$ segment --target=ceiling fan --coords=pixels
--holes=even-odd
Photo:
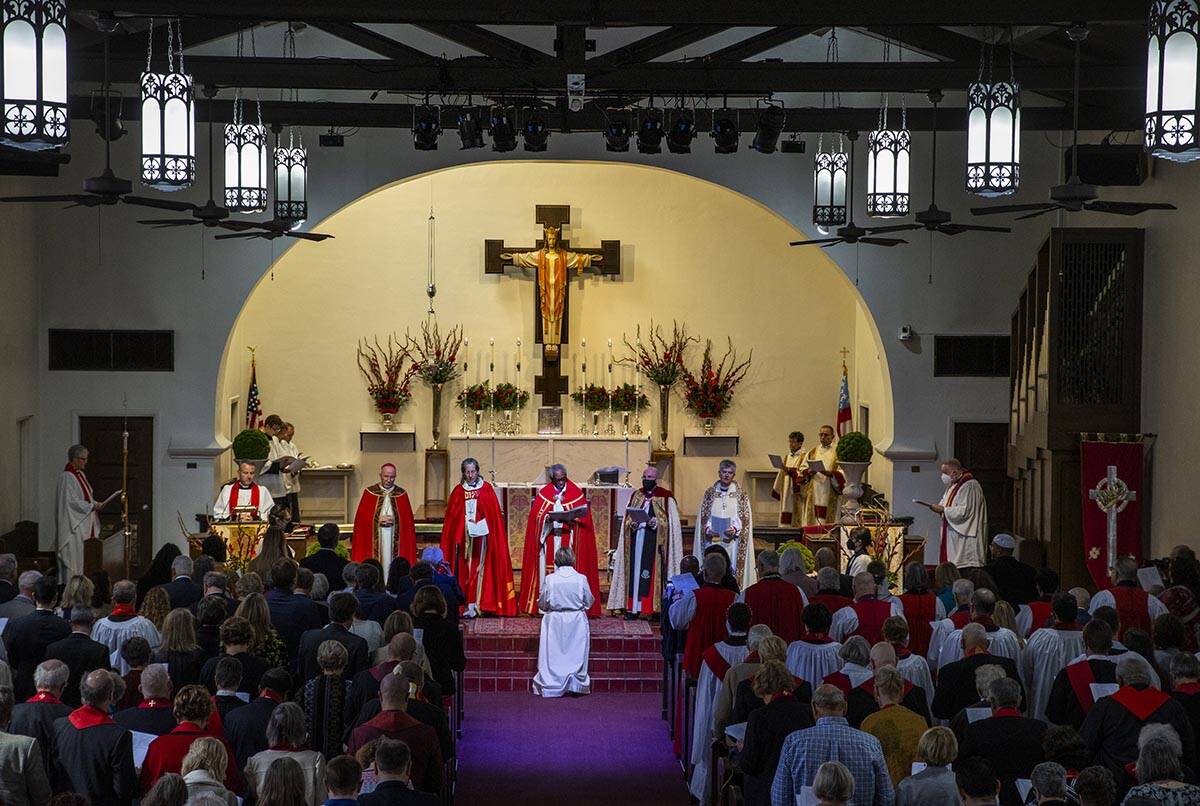
[[[213,236],[217,240],[240,238],[262,238],[272,240],[279,237],[290,237],[313,241],[321,241],[335,237],[328,234],[290,229],[296,225],[294,221],[276,218],[268,221],[260,222],[224,221],[218,225],[224,228],[234,230],[244,230]]]
[[[870,231],[856,225],[853,220],[854,176],[854,144],[858,137],[857,131],[851,131],[846,135],[850,141],[850,162],[846,187],[848,198],[848,224],[835,229],[836,237],[831,237],[790,242],[789,246],[818,245],[825,248],[840,244],[851,244],[862,243],[872,245],[890,247],[908,242],[904,239],[872,237]]]
[[[915,223],[901,224],[879,227],[870,227],[866,229],[870,234],[923,230],[950,235],[955,235],[969,231],[1010,233],[1012,228],[954,223],[950,213],[937,207],[935,202],[937,153],[937,108],[944,95],[938,90],[934,90],[927,94],[933,106],[932,122],[933,126],[931,184],[931,204],[927,209],[919,211],[915,214]]]
[[[1055,210],[1074,212],[1087,211],[1132,216],[1150,210],[1176,210],[1176,205],[1163,202],[1125,202],[1100,200],[1096,185],[1082,182],[1077,173],[1080,57],[1081,43],[1089,36],[1086,24],[1078,23],[1067,29],[1067,34],[1074,44],[1074,82],[1072,99],[1073,111],[1073,145],[1071,153],[1071,174],[1065,184],[1051,187],[1049,202],[1005,205],[971,208],[972,215],[983,215],[1026,212],[1016,220],[1033,218]]]

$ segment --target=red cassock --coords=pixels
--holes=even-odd
[[[517,604],[505,523],[494,487],[485,481],[476,489],[465,489],[461,483],[456,485],[451,492],[446,507],[441,539],[441,547],[446,560],[455,571],[469,602],[476,602],[481,611],[504,616],[516,616]],[[468,537],[466,523],[466,506],[469,499],[475,500],[475,522],[486,522],[488,531],[486,537]]]
[[[744,601],[751,609],[753,624],[764,624],[771,628],[772,632],[789,644],[803,636],[805,632],[800,616],[804,606],[800,588],[774,574],[764,577],[744,591]]]
[[[356,511],[351,546],[351,561],[358,562],[373,557],[379,559],[386,573],[393,558],[403,556],[414,564],[417,558],[415,526],[413,512],[408,495],[403,488],[396,486],[385,492],[378,483],[364,489]],[[395,524],[393,532],[393,556],[385,558],[381,556],[379,525],[380,515],[386,498],[390,498]]]
[[[589,617],[599,617],[601,610],[596,539],[590,510],[572,524],[566,524],[561,538],[555,538],[553,529],[547,536],[543,547],[542,537],[547,525],[547,515],[554,511],[556,498],[559,494],[552,482],[541,488],[531,504],[523,552],[522,579],[519,609],[526,614],[537,615],[542,573],[539,572],[539,562],[547,574],[554,569],[554,552],[565,542],[576,552],[576,570],[587,577],[594,601],[588,612]],[[587,501],[583,491],[570,480],[566,480],[561,499],[564,509],[569,510],[586,505]]]

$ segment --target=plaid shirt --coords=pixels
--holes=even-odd
[[[864,732],[850,727],[844,717],[820,717],[814,727],[794,732],[785,739],[771,792],[772,806],[794,806],[803,786],[811,786],[820,765],[827,761],[839,761],[848,768],[855,782],[854,794],[848,806],[893,806],[894,794],[880,743],[876,738]]]

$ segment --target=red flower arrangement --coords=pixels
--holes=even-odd
[[[590,383],[586,388],[581,388],[570,394],[572,400],[582,405],[587,411],[592,412],[602,411],[608,409],[611,397],[605,387]]]
[[[415,365],[405,366],[407,354],[390,334],[385,346],[380,344],[377,337],[371,343],[364,339],[359,342],[357,354],[358,365],[368,385],[367,389],[375,403],[375,407],[380,414],[395,414],[411,400],[411,380],[417,370]]]
[[[695,374],[684,368],[684,399],[687,406],[701,418],[719,418],[732,403],[733,390],[744,378],[751,362],[752,355],[739,364],[730,338],[729,345],[721,361],[714,368],[711,339],[707,341],[699,371]]]
[[[611,405],[614,410],[624,412],[629,412],[641,410],[647,407],[649,403],[647,396],[639,393],[637,387],[632,384],[625,383],[613,389],[609,396]]]
[[[477,412],[486,410],[491,407],[492,396],[487,381],[468,386],[459,392],[456,398],[456,404],[461,408]]]
[[[626,336],[622,340],[633,355],[618,362],[618,363],[632,366],[644,375],[647,379],[661,387],[671,387],[685,377],[686,371],[683,361],[683,353],[690,342],[698,342],[697,338],[687,335],[685,327],[673,322],[673,331],[669,341],[663,334],[662,325],[656,326],[652,320],[650,324],[648,342],[644,343],[639,340],[636,344],[630,344]]]
[[[461,326],[454,326],[443,338],[435,321],[431,327],[427,321],[421,324],[421,341],[416,340],[406,332],[403,352],[413,363],[416,372],[426,384],[431,386],[448,383],[458,376],[460,368],[457,362],[457,354],[462,344],[463,334]]]
[[[529,393],[510,383],[502,382],[497,385],[491,396],[491,404],[493,409],[503,411],[511,411],[523,408],[529,400]]]

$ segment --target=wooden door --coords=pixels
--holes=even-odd
[[[988,539],[997,532],[1011,530],[1013,526],[1013,508],[1012,485],[1007,476],[1008,423],[979,423],[957,422],[954,431],[954,454],[979,482],[983,490],[988,509]]]
[[[80,443],[89,449],[89,460],[86,473],[97,498],[102,500],[122,485],[123,432],[127,429],[129,434],[127,490],[130,522],[137,527],[135,541],[130,547],[130,573],[134,579],[147,569],[152,558],[153,488],[153,417],[120,417],[80,417]],[[118,498],[101,515],[101,534],[106,535],[121,528],[121,506]]]

